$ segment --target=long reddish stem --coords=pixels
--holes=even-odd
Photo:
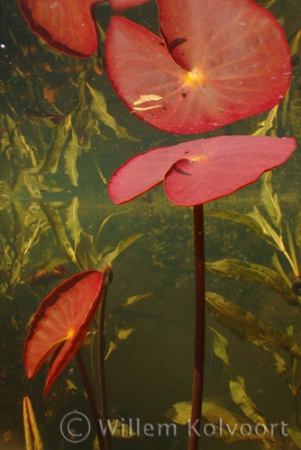
[[[200,430],[201,413],[203,394],[204,363],[205,351],[205,251],[204,224],[203,205],[194,206],[194,235],[195,257],[195,341],[194,364],[192,406],[190,426],[190,434],[188,450],[197,450],[198,446]]]

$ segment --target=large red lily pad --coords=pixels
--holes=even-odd
[[[141,5],[151,0],[109,0],[110,6],[111,4],[112,9],[117,10],[121,10]]]
[[[109,195],[116,204],[122,204],[142,194],[163,182],[167,196],[172,203],[181,206],[193,206],[211,201],[230,194],[255,181],[265,172],[279,166],[289,158],[296,147],[296,142],[294,138],[277,138],[257,136],[221,136],[208,139],[202,139],[180,144],[172,147],[165,147],[153,149],[135,156],[130,159],[113,174],[108,186]]]
[[[98,41],[96,25],[93,16],[93,7],[104,0],[18,0],[20,11],[25,18],[32,31],[44,40],[49,46],[74,57],[87,57],[92,55],[97,49]],[[115,9],[124,9],[144,3],[149,0],[110,0],[111,6]]]
[[[50,367],[47,377],[44,392],[46,395],[57,377],[67,365],[78,349],[86,334],[89,329],[102,295],[104,287],[104,274],[96,271],[86,271],[75,275],[55,288],[42,302],[32,321],[25,344],[24,355],[24,361],[27,377],[29,378],[33,377],[51,353],[55,352]]]
[[[271,13],[259,6],[252,0],[187,0],[184,7],[182,0],[157,0],[159,5],[162,39],[144,28],[121,17],[116,16],[111,19],[106,41],[106,62],[109,77],[117,93],[132,113],[156,128],[175,133],[199,133],[215,129],[249,116],[255,115],[271,108],[280,102],[288,88],[291,77],[291,57],[283,30]]]

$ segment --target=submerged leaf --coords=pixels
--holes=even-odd
[[[238,405],[247,417],[255,423],[260,423],[265,425],[265,420],[261,413],[258,410],[246,391],[245,385],[244,378],[235,372],[230,363],[229,358],[227,352],[228,342],[225,337],[220,334],[215,330],[211,329],[215,334],[214,339],[214,352],[224,363],[228,373],[230,381],[230,390],[232,398],[236,405]]]
[[[230,258],[214,262],[206,262],[206,268],[210,271],[225,276],[230,276],[235,279],[242,278],[258,282],[267,287],[275,290],[283,296],[292,304],[299,304],[297,295],[292,290],[290,285],[288,285],[281,275],[269,268],[261,265],[252,263],[245,261]]]
[[[74,242],[76,248],[80,241],[80,235],[82,231],[82,228],[80,223],[78,219],[78,212],[79,204],[78,197],[74,197],[66,209],[66,226]]]
[[[46,203],[40,200],[36,200],[46,216],[53,231],[59,248],[69,261],[73,263],[77,268],[78,266],[75,254],[73,249],[66,234],[65,226],[63,221],[57,212],[53,207]]]
[[[111,264],[117,256],[129,246],[142,236],[144,235],[142,234],[136,234],[131,236],[130,236],[123,240],[119,242],[118,246],[117,246],[113,252],[108,253],[102,257],[100,262],[99,262],[97,267],[101,267],[105,265],[111,265]]]
[[[114,420],[110,420],[109,425],[110,432],[114,437],[119,438],[131,438],[135,436],[136,434],[132,428],[129,425],[122,422],[117,419],[112,419]]]
[[[82,270],[93,270],[94,268],[94,264],[83,242],[81,240],[76,247],[76,258]]]
[[[285,350],[298,359],[301,360],[301,346],[286,334],[272,327],[267,327],[251,313],[248,311],[244,310],[235,304],[214,293],[208,292],[206,294],[206,305],[211,313],[220,324],[228,328],[237,336],[241,339],[254,342],[261,341],[265,341]]]
[[[262,178],[263,183],[261,191],[261,199],[272,221],[277,228],[281,230],[281,211],[279,205],[277,194],[273,194],[272,183],[271,185],[272,172],[267,172],[269,173],[264,174]]]
[[[56,173],[59,159],[63,148],[66,141],[71,123],[71,115],[69,115],[56,127],[52,142],[48,150],[44,163],[40,169],[38,174],[51,173]]]
[[[98,91],[94,89],[87,83],[87,87],[88,87],[92,98],[91,103],[91,109],[100,122],[113,129],[115,133],[118,138],[125,138],[134,141],[138,140],[133,138],[127,133],[126,128],[125,128],[117,124],[117,123],[114,117],[110,115],[107,111],[107,106],[105,98],[102,92]]]
[[[295,428],[288,427],[287,429],[288,433],[296,446],[297,446],[297,448],[301,450],[301,433],[299,429]]]
[[[10,199],[10,194],[11,194],[9,186],[5,183],[0,183],[0,210],[3,209],[4,209],[9,205]]]
[[[161,416],[168,418],[175,423],[182,425],[186,425],[189,421],[191,418],[191,402],[180,402],[175,404],[165,413]]]
[[[77,159],[80,154],[81,150],[78,141],[77,137],[73,128],[72,127],[71,139],[66,147],[64,151],[65,172],[72,186],[78,186],[78,172],[76,166]]]
[[[296,243],[299,249],[300,252],[301,250],[301,211],[298,213],[296,226],[295,231],[295,237]]]
[[[25,446],[26,450],[43,450],[44,448],[42,440],[37,425],[35,416],[30,399],[27,396],[23,398],[23,422],[25,438]]]

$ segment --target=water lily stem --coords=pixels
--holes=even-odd
[[[76,353],[76,357],[78,366],[79,367],[84,384],[92,414],[93,419],[96,433],[98,440],[100,449],[105,449],[105,442],[103,434],[102,434],[99,422],[100,415],[96,405],[94,394],[91,385],[87,371],[81,354],[79,348]]]
[[[192,406],[190,428],[190,434],[188,450],[197,450],[199,439],[201,420],[201,413],[203,394],[204,363],[205,351],[205,247],[204,224],[203,205],[194,206],[194,235],[195,257],[195,342],[194,365],[193,385]]]
[[[107,290],[109,285],[112,281],[113,274],[111,269],[109,266],[105,266],[101,269],[105,277],[105,285],[104,289],[100,303],[98,315],[98,360],[99,368],[100,390],[100,398],[101,418],[104,428],[108,423],[108,419],[106,398],[105,379],[105,369],[104,365],[105,361],[105,356],[104,352],[105,348],[104,338],[105,334],[104,332],[105,328],[105,311]],[[110,450],[110,442],[108,433],[105,433],[104,438],[105,442],[105,446],[100,449]]]

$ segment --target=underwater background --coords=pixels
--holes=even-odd
[[[113,279],[106,302],[106,376],[108,417],[129,424],[129,419],[155,424],[163,420],[172,421],[169,411],[174,404],[191,401],[194,327],[194,301],[193,219],[192,208],[176,207],[168,201],[161,185],[130,203],[119,206],[114,205],[107,194],[107,183],[115,169],[132,156],[148,149],[178,143],[178,136],[155,130],[131,115],[116,95],[107,77],[102,54],[84,60],[70,57],[51,49],[30,31],[18,8],[17,2],[0,0],[0,301],[0,449],[25,449],[22,398],[28,395],[32,404],[44,449],[95,448],[93,431],[80,445],[64,438],[60,426],[63,417],[75,409],[90,418],[90,411],[76,361],[72,360],[54,384],[49,394],[42,396],[48,362],[31,381],[26,379],[23,363],[23,347],[31,319],[41,301],[62,279],[36,281],[36,274],[61,266],[66,267],[69,277],[78,271],[68,256],[68,248],[58,242],[53,210],[59,215],[69,242],[73,246],[79,236],[70,229],[70,221],[76,222],[88,250],[91,241],[106,262],[106,256],[117,248],[117,258],[112,259]],[[266,330],[266,340],[253,337],[241,328],[262,328],[249,316],[238,323],[239,313],[231,320],[209,305],[206,317],[206,353],[204,399],[219,415],[221,407],[243,418],[243,423],[253,423],[234,400],[228,383],[231,378],[224,362],[214,351],[214,340],[218,333],[227,339],[229,360],[233,371],[243,377],[248,404],[269,424],[284,422],[290,430],[285,437],[275,433],[276,442],[252,437],[241,442],[237,435],[228,443],[221,436],[201,434],[201,448],[301,449],[300,402],[301,370],[297,355],[301,339],[300,323],[301,286],[285,253],[289,254],[294,266],[301,264],[300,148],[291,158],[271,175],[233,194],[205,206],[206,257],[207,264],[206,291],[216,294],[244,309],[261,322],[263,329],[273,328],[287,334],[297,346],[294,352],[285,350],[278,333]],[[301,4],[299,0],[258,1],[272,12],[282,25],[292,51],[293,76],[290,89],[284,101],[272,110],[204,135],[208,137],[227,134],[252,134],[301,138],[301,50],[299,44],[301,21]],[[110,439],[112,449],[184,449],[187,444],[187,427],[176,422],[176,436],[155,436],[114,437]],[[157,4],[152,0],[146,4],[121,12],[124,16],[157,33]],[[93,370],[95,323],[82,344],[82,351],[91,379],[95,382]],[[274,234],[254,232],[254,225],[241,218],[254,211],[253,206],[274,230]],[[102,30],[106,31],[112,13],[108,4],[97,5],[94,16]],[[58,145],[46,171],[38,175],[36,169],[54,145]],[[126,307],[120,305],[135,296],[140,296]],[[73,114],[73,125],[67,127],[69,114]],[[121,241],[128,242],[123,251],[118,246]],[[258,265],[249,267],[247,276],[244,263]],[[181,143],[193,138],[187,135],[181,138]],[[277,220],[273,221],[271,211],[277,211]],[[211,412],[206,419],[211,423],[214,416]],[[238,214],[223,213],[224,209]]]

